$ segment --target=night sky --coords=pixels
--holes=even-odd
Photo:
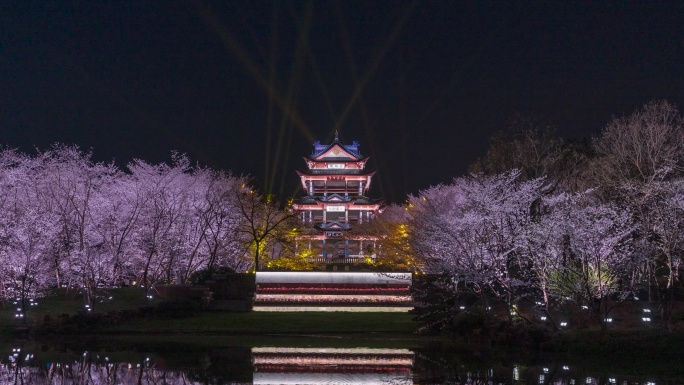
[[[135,157],[152,162],[168,161],[174,149],[203,165],[253,176],[257,186],[282,198],[301,194],[295,169],[306,167],[301,157],[311,153],[313,140],[329,142],[337,129],[343,142],[360,141],[362,154],[371,156],[370,168],[378,170],[370,195],[401,203],[406,195],[464,174],[469,164],[485,153],[491,133],[504,129],[515,114],[545,118],[565,137],[583,138],[598,134],[612,117],[627,114],[653,99],[666,99],[684,110],[684,2],[605,2],[311,1],[29,1],[0,1],[0,144],[28,151],[57,142],[75,144],[93,151],[96,160],[114,160],[123,166]]]

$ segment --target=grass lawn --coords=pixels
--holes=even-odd
[[[56,318],[63,314],[72,315],[87,312],[82,294],[74,290],[67,292],[63,289],[57,289],[45,297],[37,300],[38,306],[30,306],[27,299],[25,324],[29,326],[40,324],[46,315]],[[132,309],[156,303],[156,300],[149,300],[144,289],[136,288],[116,288],[98,291],[92,303],[93,311],[104,313],[114,310]],[[19,305],[14,303],[16,301],[7,301],[0,309],[0,330],[6,331],[23,323],[15,317],[16,310]]]
[[[272,334],[285,333],[313,334],[324,333],[392,333],[409,334],[416,330],[417,324],[413,319],[413,315],[406,313],[369,313],[347,312],[253,312],[243,313],[207,312],[198,314],[192,317],[171,319],[134,319],[104,330],[108,332],[127,333],[239,333],[257,334],[266,333]]]
[[[413,315],[406,313],[311,312],[254,312],[240,313],[218,312],[200,312],[193,316],[182,318],[132,318],[116,325],[97,330],[107,333],[164,334],[192,333],[238,335],[243,334],[253,335],[266,334],[305,334],[338,333],[346,334],[367,333],[411,334],[416,330],[417,324],[413,319]],[[62,290],[57,290],[50,295],[38,300],[38,306],[27,306],[26,322],[28,326],[40,325],[47,314],[55,320],[62,314],[74,315],[78,313],[87,314],[83,298],[78,292],[66,293]],[[147,298],[144,289],[132,288],[118,288],[100,291],[93,303],[93,312],[106,313],[111,310],[133,309],[157,304],[159,300]],[[22,323],[15,317],[17,305],[9,301],[0,311],[0,333],[9,332]]]

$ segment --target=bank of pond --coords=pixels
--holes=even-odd
[[[644,322],[649,307],[647,302],[629,302],[613,312],[614,322],[591,324],[588,312],[574,313],[570,327],[554,328],[534,317],[534,308],[517,310],[529,316],[527,320],[508,316],[506,309],[476,307],[466,303],[450,310],[449,323],[430,328],[431,310],[420,309],[409,312],[276,312],[230,311],[207,308],[192,300],[163,301],[128,289],[110,293],[92,307],[85,307],[81,298],[60,295],[43,299],[18,319],[10,305],[0,311],[3,341],[0,351],[0,384],[107,383],[184,383],[242,383],[271,384],[280,383],[439,384],[444,383],[531,384],[684,384],[684,334],[681,329],[667,330],[652,322]]]
[[[634,353],[621,355],[554,353],[514,346],[498,347],[469,345],[456,341],[403,335],[329,335],[249,336],[184,335],[147,336],[143,335],[67,336],[23,340],[19,339],[0,342],[0,384],[303,384],[326,383],[367,384],[627,384],[684,384],[684,367],[674,349],[668,349],[660,355]]]

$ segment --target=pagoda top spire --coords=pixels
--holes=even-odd
[[[335,141],[339,141],[338,130],[336,130],[335,133]]]

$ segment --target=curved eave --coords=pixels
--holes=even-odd
[[[375,202],[371,203],[362,203],[358,204],[356,203],[352,204],[349,208],[351,209],[358,210],[363,210],[378,211],[383,206],[383,202]]]
[[[383,206],[383,202],[364,203],[356,204],[358,203],[340,202],[322,202],[318,201],[315,203],[294,203],[292,206],[293,210],[297,211],[308,210],[324,210],[326,206],[344,206],[348,210],[355,210],[353,211],[361,210],[378,211]]]
[[[371,171],[366,173],[352,174],[334,174],[335,177],[345,177],[349,178],[353,180],[359,180],[363,178],[371,177],[375,175],[377,171]],[[327,180],[328,177],[333,175],[331,174],[313,174],[306,172],[296,170],[297,174],[301,177],[310,177],[310,180]]]
[[[329,160],[313,158],[306,156],[302,157],[308,165],[309,162],[317,164],[334,163],[361,163],[365,164],[369,160],[370,156],[368,156],[357,158],[352,158],[349,160]]]
[[[332,143],[328,145],[324,148],[317,152],[313,153],[311,159],[315,159],[323,155],[337,145],[343,151],[352,157],[358,160],[364,158],[358,151],[353,151],[336,138]]]

